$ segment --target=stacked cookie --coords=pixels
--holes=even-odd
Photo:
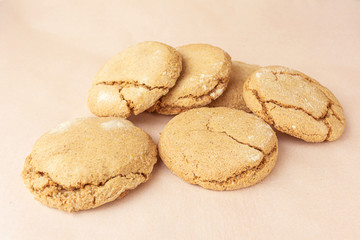
[[[253,185],[265,178],[275,166],[278,153],[278,141],[274,129],[309,142],[333,141],[341,136],[345,125],[345,119],[342,107],[333,94],[315,80],[300,72],[279,66],[262,67],[231,60],[230,56],[220,48],[205,44],[193,44],[180,47],[176,49],[163,43],[155,42],[143,42],[129,48],[109,60],[97,73],[88,96],[88,104],[90,111],[99,117],[77,119],[63,123],[41,136],[35,144],[31,153],[26,159],[22,175],[27,188],[34,194],[36,199],[48,206],[68,211],[75,211],[93,208],[122,197],[129,191],[148,179],[157,160],[156,146],[149,135],[124,118],[147,111],[160,114],[173,115],[177,114],[165,127],[161,135],[158,146],[160,157],[170,170],[185,181],[213,190],[233,190]]]
[[[190,109],[207,105],[223,93],[229,81],[231,69],[231,58],[226,52],[219,48],[205,44],[193,44],[180,47],[176,50],[170,46],[157,42],[143,42],[127,49],[109,60],[99,71],[96,75],[88,97],[88,105],[91,112],[98,116],[104,116],[129,117],[132,113],[136,115],[146,110],[162,114],[173,115]]]

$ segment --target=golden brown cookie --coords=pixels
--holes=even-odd
[[[97,73],[94,80],[88,96],[88,105],[91,112],[98,116],[104,116],[129,117],[132,112],[136,115],[144,111],[153,105],[162,96],[166,94],[175,83],[180,74],[182,67],[181,55],[173,48],[165,44],[157,42],[142,42],[125,50],[108,61]]]
[[[243,85],[246,79],[256,70],[261,67],[259,65],[247,64],[242,62],[236,61],[232,61],[232,65],[230,79],[227,87],[223,94],[207,106],[212,107],[227,107],[245,111],[247,112],[251,112],[249,108],[247,107],[243,98]]]
[[[63,123],[41,136],[36,142],[31,153],[26,159],[22,176],[26,186],[38,201],[48,206],[71,212],[93,208],[122,197],[128,192],[147,180],[157,160],[157,154],[156,147],[149,135],[139,128],[135,127],[131,122],[120,118],[83,118]]]
[[[230,77],[231,69],[231,58],[226,52],[219,48],[206,44],[192,44],[176,48],[183,58],[183,70],[175,86],[152,107],[148,111],[156,111],[157,113],[169,115],[177,114],[183,111],[207,105],[221,95],[227,86]]]
[[[169,169],[178,176],[189,183],[196,184],[208,189],[217,190],[232,190],[250,186],[257,183],[266,177],[274,167],[277,158],[278,150],[277,138],[272,128],[261,119],[254,115],[243,111],[223,107],[215,108],[208,108],[204,107],[187,111],[176,116],[167,124],[161,135],[158,146],[160,157]]]
[[[310,77],[298,71],[280,66],[269,66],[257,70],[248,78],[244,85],[243,94],[246,104],[252,112],[259,116],[275,128],[280,131],[309,142],[313,142],[332,141],[340,137],[344,130],[345,124],[345,118],[343,110],[340,104],[334,95],[326,88]]]

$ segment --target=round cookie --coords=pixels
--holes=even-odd
[[[88,106],[91,112],[98,116],[104,116],[129,117],[132,112],[136,115],[144,111],[153,105],[162,96],[168,93],[169,89],[173,87],[182,69],[182,62],[180,54],[173,48],[165,44],[157,42],[142,42],[125,50],[112,58],[100,69],[96,75],[88,95]]]
[[[243,98],[243,85],[246,79],[256,70],[261,67],[258,65],[248,64],[238,61],[232,61],[231,73],[227,88],[222,95],[208,105],[210,107],[227,107],[240,110],[243,110],[247,112],[251,112],[249,108],[247,107]]]
[[[229,81],[231,70],[231,58],[226,52],[219,48],[206,44],[191,44],[177,48],[178,52],[181,54],[183,62],[183,69],[179,78],[177,81],[175,86],[152,107],[148,110],[162,114],[171,115],[194,108],[204,106],[219,97],[225,89]]]
[[[189,183],[196,184],[208,189],[217,190],[232,190],[250,186],[257,183],[266,177],[273,168],[276,162],[278,151],[278,144],[276,135],[272,128],[261,119],[254,115],[238,110],[223,107],[215,108],[206,108],[208,107],[189,110],[174,117],[166,126],[161,135],[158,146],[160,157],[169,169],[178,176]]]
[[[340,104],[334,95],[326,88],[310,77],[298,71],[280,66],[270,66],[261,68],[256,71],[246,80],[243,90],[243,96],[246,103],[250,110],[263,119],[275,128],[280,131],[309,142],[314,142],[333,141],[340,137],[344,130],[345,124],[345,118],[343,110]]]
[[[47,206],[71,212],[93,208],[122,197],[129,191],[147,180],[157,160],[157,153],[156,146],[148,134],[133,125],[130,121],[119,118],[82,118],[60,124],[40,137],[36,142],[31,153],[26,159],[22,175],[25,185],[35,197],[39,201]]]

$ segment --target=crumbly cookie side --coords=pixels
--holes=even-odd
[[[125,196],[127,192],[135,188],[140,184],[147,181],[153,168],[146,172],[136,172],[125,175],[119,174],[111,177],[105,181],[99,184],[90,184],[92,183],[85,184],[80,187],[65,187],[52,180],[47,173],[38,171],[34,169],[31,163],[32,159],[30,154],[26,159],[24,169],[22,173],[22,177],[26,186],[35,197],[39,201],[48,206],[70,212],[94,208],[121,197]]]
[[[333,141],[340,137],[345,128],[345,119],[343,110],[337,99],[328,89],[321,85],[315,80],[300,72],[283,67],[267,67],[258,70],[252,74],[244,84],[243,94],[246,104],[254,113],[262,118],[268,123],[280,131],[309,142]],[[278,81],[282,78],[297,78],[305,82],[310,86],[318,91],[318,96],[321,92],[324,100],[315,107],[310,101],[307,104],[287,103],[272,98],[270,93],[266,97],[261,90],[261,86],[258,82],[263,73],[269,80],[264,79],[263,81]],[[292,94],[296,95],[300,91],[304,90],[300,88],[292,89],[288,91],[281,88],[275,92],[278,93],[287,94],[290,99]],[[311,95],[311,93],[304,94],[303,102],[307,102],[307,95]],[[311,101],[317,103],[316,98]]]

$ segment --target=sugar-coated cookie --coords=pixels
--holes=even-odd
[[[181,54],[183,62],[183,69],[179,78],[177,81],[175,86],[152,107],[148,111],[156,111],[157,113],[171,115],[194,108],[204,106],[219,97],[224,91],[229,81],[231,70],[231,58],[226,52],[219,48],[206,44],[191,44],[177,48],[178,52]]]
[[[261,67],[258,65],[249,64],[242,62],[236,61],[232,61],[232,65],[230,79],[227,87],[223,94],[207,106],[212,107],[227,107],[245,111],[247,112],[251,112],[249,108],[247,107],[243,98],[243,85],[246,79],[256,70]]]
[[[250,186],[257,183],[266,177],[273,168],[276,162],[278,151],[278,141],[275,133],[269,125],[255,115],[244,112],[245,111],[221,107],[215,108],[209,108],[205,107],[187,111],[176,116],[167,124],[161,135],[158,146],[160,157],[169,169],[178,176],[189,183],[196,184],[208,189],[217,190],[232,190]]]
[[[31,153],[26,159],[22,176],[26,186],[38,201],[48,206],[71,212],[93,208],[122,197],[128,192],[147,180],[157,160],[157,153],[156,146],[148,134],[136,127],[129,121],[119,118],[82,118],[60,124],[40,137],[36,142]]]
[[[263,119],[275,128],[280,131],[309,142],[314,142],[333,141],[340,137],[344,130],[345,124],[345,118],[343,110],[340,104],[336,98],[328,89],[321,85],[314,79],[298,71],[280,66],[269,66],[258,69],[245,81],[243,92],[244,99],[250,110]]]
[[[128,117],[133,113],[136,115],[144,111],[153,105],[162,96],[166,94],[175,83],[180,74],[182,67],[181,55],[173,48],[165,44],[157,42],[142,42],[127,49],[110,59],[97,73],[94,80],[88,96],[88,105],[91,112],[98,116],[105,116]]]

